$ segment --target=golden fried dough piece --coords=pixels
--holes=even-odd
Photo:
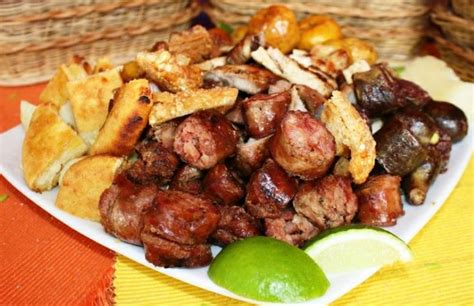
[[[235,88],[225,87],[216,87],[211,89],[199,89],[191,91],[180,92],[173,94],[166,92],[158,92],[153,94],[153,100],[154,104],[151,111],[149,119],[150,125],[154,126],[170,120],[190,114],[194,112],[207,109],[218,108],[218,110],[227,110],[233,106],[236,100],[239,91]]]
[[[57,107],[52,104],[40,104],[36,109],[32,117],[23,142],[22,155],[22,165],[24,176],[28,186],[35,191],[43,191],[51,189],[57,184],[60,170],[67,161],[82,155],[87,151],[87,146],[74,130],[61,119],[57,111]]]
[[[131,81],[123,86],[117,94],[111,111],[95,142],[90,149],[90,155],[107,154],[115,156],[121,156],[128,155],[131,151],[136,143],[141,133],[147,124],[149,114],[152,106],[151,93],[149,86],[149,82],[145,79],[137,79]]]
[[[111,185],[115,176],[117,170],[120,166],[122,162],[121,158],[103,155],[89,156],[74,163],[69,168],[65,173],[61,181],[60,188],[55,203],[57,207],[78,217],[100,222],[99,203],[100,197],[103,191]]]
[[[75,121],[79,134],[85,141],[90,146],[96,138],[100,128],[102,127],[107,117],[109,109],[109,102],[113,97],[115,89],[119,88],[122,84],[122,80],[118,69],[114,69],[88,76],[87,78],[67,83],[67,88],[70,99]]]
[[[139,66],[161,89],[176,93],[175,92],[192,90],[201,87],[203,81],[200,69],[196,66],[189,66],[190,60],[187,56],[181,55],[173,55],[168,51],[164,49],[161,49],[155,52],[141,52],[137,54],[137,62]]]
[[[87,73],[84,69],[82,65],[74,64],[66,65],[62,64],[59,68],[54,76],[48,83],[45,89],[41,93],[39,98],[41,103],[51,103],[60,106],[70,99],[69,98],[68,93],[66,87],[67,82],[81,79],[87,77]]]
[[[108,57],[102,57],[98,59],[93,69],[93,74],[95,74],[109,70],[113,68],[113,65],[111,61]]]
[[[169,50],[172,54],[181,54],[186,56],[191,60],[191,64],[198,63],[210,58],[213,50],[213,43],[210,35],[208,31],[203,27],[198,24],[187,31],[176,32],[171,34],[168,42]]]
[[[324,104],[324,109],[321,115],[321,120],[335,138],[336,142],[336,155],[343,156],[350,150],[350,160],[348,169],[352,176],[354,183],[359,184],[364,183],[374,166],[376,154],[375,147],[376,143],[367,124],[357,111],[340,91],[334,91],[331,99]]]

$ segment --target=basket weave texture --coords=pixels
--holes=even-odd
[[[93,61],[102,56],[108,56],[116,65],[130,59],[139,51],[150,47],[155,41],[167,39],[170,32],[177,31],[187,28],[191,19],[199,12],[197,4],[188,0],[156,0],[108,1],[100,0],[54,1],[37,1],[43,5],[34,5],[25,11],[25,4],[33,1],[0,2],[0,64],[3,68],[0,72],[0,85],[22,85],[40,82],[50,78],[60,64],[64,63],[77,54]]]
[[[459,15],[465,18],[472,20],[474,20],[474,0],[452,0],[452,4],[454,12]]]
[[[348,36],[352,36],[367,40],[373,43],[382,58],[389,59],[403,59],[409,57],[415,53],[426,35],[426,29],[429,22],[430,0],[395,0],[391,1],[379,0],[320,0],[316,1],[272,0],[210,0],[211,5],[205,8],[207,12],[215,22],[224,22],[236,26],[247,23],[251,16],[259,9],[276,3],[283,4],[294,11],[299,19],[311,14],[328,15],[336,19],[343,27],[343,33]]]
[[[474,20],[466,19],[458,16],[453,13],[448,5],[446,4],[436,6],[432,14],[432,18],[433,22],[439,26],[445,35],[447,39],[454,42],[457,44],[466,48],[474,48]]]

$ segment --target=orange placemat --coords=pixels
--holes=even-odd
[[[0,202],[0,305],[15,304],[89,305],[94,304],[112,304],[113,295],[112,284],[114,269],[114,253],[77,233],[50,216],[25,197],[0,176],[0,195],[6,195],[7,199]],[[9,88],[0,87],[0,132],[6,131],[19,123],[19,105],[21,98],[35,103],[44,84],[29,87]]]

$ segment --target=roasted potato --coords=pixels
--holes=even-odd
[[[298,44],[298,48],[309,51],[314,46],[325,42],[331,40],[339,39],[342,35],[340,27],[331,17],[327,16],[319,16],[313,15],[304,19],[299,23],[300,31],[301,36]]]
[[[364,60],[371,65],[375,63],[378,59],[378,55],[376,51],[372,45],[362,40],[355,38],[342,38],[344,39],[339,39],[327,41],[322,44],[333,47],[337,49],[344,49],[350,54],[351,58],[351,62],[353,63],[359,60]]]
[[[300,36],[299,28],[296,17],[292,11],[286,7],[281,5],[273,5],[266,8],[259,10],[251,19],[248,25],[248,34],[256,34],[263,33],[265,42],[269,46],[277,48],[285,54],[291,51],[298,43]]]

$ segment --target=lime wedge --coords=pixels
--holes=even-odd
[[[349,225],[328,230],[323,232],[311,240],[306,246],[304,250],[322,268],[325,273],[339,273],[350,272],[371,267],[375,267],[392,264],[399,261],[404,262],[413,260],[413,255],[408,245],[402,240],[395,235],[385,230],[374,227],[358,225]]]
[[[259,236],[245,239],[231,244],[223,249],[212,262],[208,271],[209,278],[217,284],[239,295],[261,301],[276,302],[300,302],[324,295],[329,285],[327,278],[315,262],[305,253],[301,250],[288,244],[272,238]]]

